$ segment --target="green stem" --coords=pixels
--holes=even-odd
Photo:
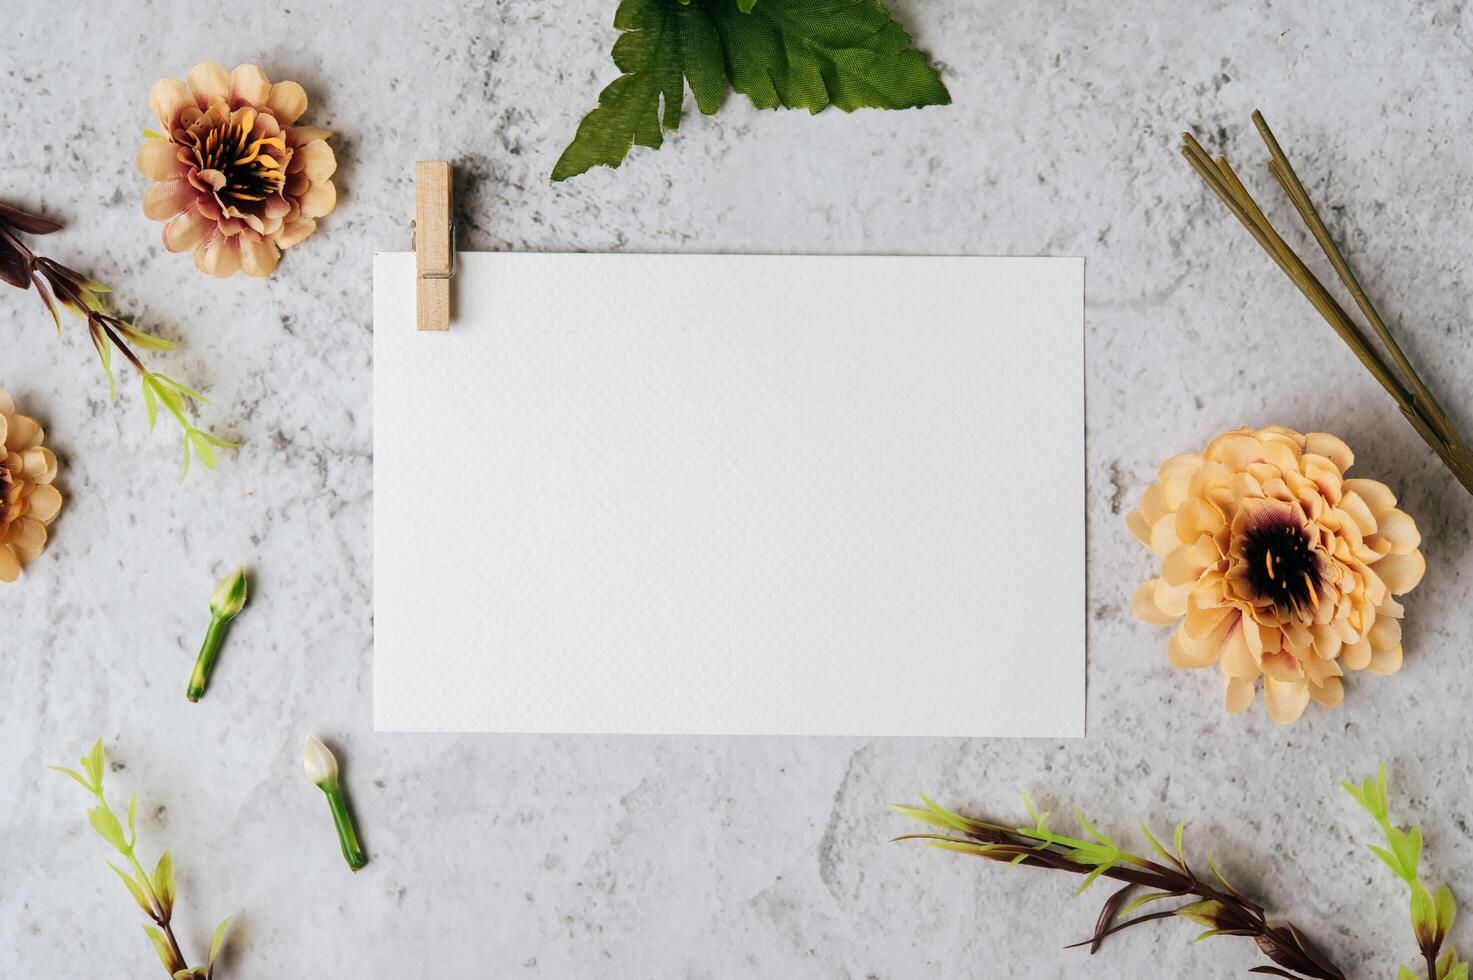
[[[228,621],[221,617],[213,617],[194,667],[187,691],[187,699],[192,702],[197,702],[204,693],[215,663]]]
[[[349,867],[355,872],[366,865],[367,857],[359,842],[353,822],[340,787],[335,781],[322,787],[327,798],[339,839],[342,853]]]

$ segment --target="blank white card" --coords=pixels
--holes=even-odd
[[[1083,259],[461,253],[455,283],[455,319],[445,335],[416,332],[414,256],[377,254],[374,275],[374,686],[376,727],[401,731],[1003,736],[1076,736],[1084,734],[1085,605],[1083,327]]]

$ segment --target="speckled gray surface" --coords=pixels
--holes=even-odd
[[[158,968],[70,783],[44,771],[103,735],[114,754],[114,793],[138,792],[144,848],[171,847],[180,873],[182,939],[198,950],[216,917],[236,913],[227,977],[878,977],[1235,976],[1260,961],[1246,942],[1189,943],[1190,926],[1167,924],[1128,933],[1095,959],[1059,947],[1089,932],[1095,901],[1068,902],[1066,883],[885,841],[906,827],[882,805],[923,789],[956,806],[1015,817],[1020,786],[1057,809],[1078,802],[1111,828],[1189,819],[1190,834],[1279,912],[1306,924],[1356,977],[1388,977],[1411,946],[1400,895],[1359,846],[1368,828],[1333,780],[1391,759],[1399,812],[1428,826],[1427,864],[1473,897],[1468,785],[1470,503],[1376,387],[1175,155],[1175,132],[1193,125],[1245,164],[1261,159],[1247,115],[1262,106],[1435,387],[1472,424],[1464,379],[1473,360],[1468,249],[1473,157],[1463,151],[1473,106],[1473,13],[1461,3],[1040,3],[893,0],[903,19],[942,66],[955,106],[900,114],[759,113],[735,100],[716,118],[690,118],[663,150],[553,188],[545,175],[609,72],[611,0],[562,3],[65,4],[9,0],[0,39],[0,194],[70,221],[46,249],[118,286],[123,305],[182,346],[158,362],[214,399],[202,418],[246,445],[179,488],[172,432],[148,433],[132,384],[114,408],[75,321],[58,341],[33,296],[1,292],[0,381],[47,424],[68,502],[46,553],[0,601],[0,976],[153,976]],[[370,708],[371,252],[406,247],[414,158],[457,161],[464,248],[1082,254],[1088,261],[1089,738],[1074,742],[397,736],[373,734]],[[1357,450],[1361,472],[1392,482],[1424,530],[1431,571],[1409,602],[1406,667],[1396,678],[1357,678],[1342,707],[1279,730],[1261,713],[1223,717],[1215,678],[1169,670],[1162,634],[1128,617],[1129,595],[1150,564],[1121,521],[1160,459],[1243,421],[1336,430]],[[302,81],[314,102],[307,119],[338,131],[340,205],[270,281],[210,281],[161,248],[132,163],[151,82],[207,57]],[[232,635],[207,702],[190,707],[181,696],[214,577],[242,560],[254,571],[255,597]],[[299,743],[311,730],[339,748],[372,863],[354,878],[337,857],[324,805],[299,771]],[[660,302],[657,282],[609,301]],[[1262,169],[1244,170],[1283,216]]]

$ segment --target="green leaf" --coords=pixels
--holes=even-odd
[[[217,459],[214,447],[208,439],[204,437],[204,433],[197,429],[190,429],[185,437],[192,442],[196,453],[204,465],[209,469],[214,470],[217,465]]]
[[[1184,823],[1179,822],[1175,828],[1173,836],[1174,850],[1178,865],[1185,869],[1186,866],[1183,855],[1183,849]]]
[[[115,816],[105,807],[100,806],[89,809],[88,813],[89,821],[96,832],[107,842],[120,852],[127,853],[127,845],[122,828]]]
[[[1143,834],[1155,852],[1164,860],[1170,864],[1173,860],[1172,856],[1165,850],[1163,846],[1152,833],[1143,821],[1140,824],[1140,828]]]
[[[112,869],[125,885],[145,915],[152,917],[154,912],[146,893],[132,877],[110,862],[106,862],[108,867]]]
[[[187,428],[183,440],[183,461],[180,478],[180,482],[182,485],[188,475],[191,459],[189,431]]]
[[[662,130],[678,128],[685,84],[689,85],[701,113],[712,114],[723,104],[729,84],[762,108],[803,108],[815,113],[832,104],[845,111],[868,107],[897,109],[950,103],[949,93],[922,53],[912,48],[910,37],[891,17],[882,0],[829,0],[822,4],[800,0],[722,0],[621,0],[614,23],[622,32],[613,48],[613,60],[623,74],[600,92],[598,106],[581,121],[574,138],[553,168],[552,181],[561,181],[597,166],[619,167],[634,144],[657,149],[662,145]]]
[[[210,944],[208,956],[209,972],[212,973],[214,964],[222,946],[226,932],[231,921],[231,917],[227,916],[215,928]]]
[[[88,774],[94,787],[100,791],[102,784],[105,755],[102,740],[98,739],[88,754],[80,760],[84,772]]]
[[[1121,918],[1127,917],[1135,911],[1144,906],[1152,902],[1168,898],[1179,897],[1171,892],[1155,892],[1139,897],[1128,904],[1120,914]]]
[[[1412,888],[1410,899],[1410,916],[1414,933],[1419,945],[1425,948],[1433,944],[1437,928],[1438,917],[1432,897],[1419,883]]]
[[[148,128],[144,128],[142,131],[143,137],[150,139],[164,139],[164,136]]]
[[[175,882],[171,854],[166,851],[161,856],[156,867],[152,881],[154,890],[166,919],[171,914],[175,899]]]
[[[147,375],[141,379],[141,386],[146,406],[148,426],[151,432],[154,428],[157,418],[158,401]]]
[[[1183,906],[1175,910],[1176,915],[1211,929],[1218,929],[1224,927],[1224,914],[1226,910],[1222,904],[1215,900],[1203,900]]]
[[[1398,980],[1419,980],[1417,974],[1405,964],[1401,964],[1398,971]]]
[[[127,831],[128,829],[127,841],[130,849],[136,841],[136,816],[137,798],[135,793],[130,796],[129,808],[127,818]]]
[[[1077,897],[1081,895],[1102,875],[1113,866],[1113,863],[1103,863],[1094,868],[1085,878],[1083,882],[1077,890],[1073,893],[1073,897]]]
[[[709,7],[723,43],[732,87],[750,98],[758,108],[804,108],[815,114],[831,104],[847,112],[862,108],[898,109],[950,104],[950,95],[923,53],[911,47],[911,38],[891,17],[882,0],[833,0],[819,5],[807,0],[766,0],[744,11],[729,2],[714,2]]]
[[[70,777],[85,789],[92,793],[96,791],[93,785],[88,782],[83,776],[75,771],[68,768],[49,764],[48,769],[64,774]]]
[[[1436,912],[1438,934],[1444,936],[1449,933],[1456,915],[1456,906],[1454,898],[1449,888],[1444,884],[1437,889],[1434,897]]]
[[[1386,850],[1376,845],[1367,845],[1368,849],[1381,859],[1398,877],[1405,878],[1406,876],[1395,856]]]
[[[164,934],[157,927],[150,925],[144,925],[143,929],[149,937],[164,966],[172,975],[185,969],[185,964],[179,961]]]
[[[662,145],[662,129],[677,129],[680,119],[684,88],[683,74],[685,58],[680,20],[686,17],[707,18],[704,9],[662,0],[620,0],[613,24],[622,32],[613,46],[612,57],[622,74],[599,93],[598,105],[580,122],[573,140],[554,165],[552,181],[561,181],[598,166],[618,167],[634,144],[656,149]],[[704,32],[693,30],[691,35],[699,37]]]

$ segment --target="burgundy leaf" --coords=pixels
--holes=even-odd
[[[1104,932],[1114,920],[1124,902],[1135,888],[1135,884],[1128,884],[1111,895],[1102,908],[1096,926],[1094,935],[1090,944],[1090,955],[1096,953],[1101,946],[1105,937]]]
[[[0,279],[13,286],[23,289],[28,288],[30,280],[30,273],[28,259],[8,241],[0,239]]]
[[[0,221],[15,229],[29,234],[44,235],[57,231],[63,228],[62,224],[40,216],[19,209],[0,202]]]

